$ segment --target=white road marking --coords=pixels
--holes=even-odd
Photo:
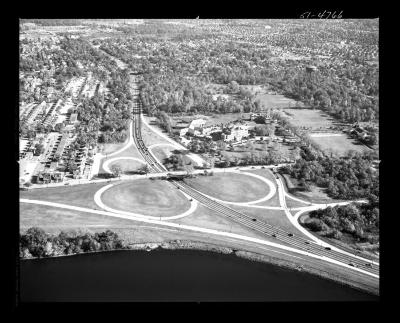
[[[130,160],[134,160],[145,165],[146,165],[146,162],[143,160],[139,158],[133,157],[114,157],[116,158],[107,159],[103,164],[103,168],[106,172],[111,174],[113,172],[109,169],[108,165],[113,162],[117,160],[126,159]]]
[[[324,256],[320,256],[301,250],[260,239],[241,235],[238,234],[211,229],[187,225],[176,223],[144,218],[118,213],[114,213],[103,211],[94,210],[92,209],[45,201],[24,199],[20,199],[20,202],[25,203],[39,204],[68,209],[95,214],[98,214],[115,217],[129,219],[135,221],[143,222],[184,229],[192,231],[205,233],[222,236],[248,241],[264,245],[268,245],[277,248],[304,255],[331,263],[377,278],[379,278],[379,275],[374,274],[359,268],[350,266],[349,265]]]
[[[190,204],[190,208],[186,211],[180,214],[174,216],[162,217],[151,216],[139,214],[131,212],[123,211],[112,208],[107,206],[103,203],[101,199],[101,195],[107,190],[116,184],[110,184],[103,187],[96,192],[94,196],[94,200],[97,205],[101,208],[107,211],[118,214],[122,214],[131,216],[149,219],[157,219],[163,221],[169,220],[173,220],[185,217],[191,214],[196,210],[198,205],[198,201],[193,199],[185,193],[180,191],[189,201],[191,198]]]

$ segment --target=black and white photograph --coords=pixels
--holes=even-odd
[[[379,153],[379,18],[351,18],[342,10],[310,10],[299,11],[296,18],[255,19],[186,17],[182,18],[101,18],[47,19],[19,18],[18,96],[19,114],[17,131],[19,179],[18,278],[17,303],[146,302],[374,302],[380,301]]]

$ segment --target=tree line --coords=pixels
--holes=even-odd
[[[123,249],[128,247],[123,240],[119,238],[115,232],[108,230],[104,232],[92,234],[88,232],[86,233],[66,232],[62,231],[57,235],[46,233],[43,229],[36,227],[31,227],[24,234],[20,234],[20,257],[24,259],[29,258],[40,258],[75,254],[88,252]]]
[[[289,174],[292,177],[300,181],[300,185],[307,188],[310,183],[325,188],[328,195],[336,199],[347,199],[368,198],[379,199],[379,170],[373,168],[373,162],[374,158],[369,154],[358,154],[352,155],[342,158],[323,156],[315,156],[308,148],[301,148],[301,159],[297,160],[294,164],[282,168],[282,172]]]
[[[303,223],[306,227],[313,231],[319,232],[325,236],[341,240],[344,233],[352,237],[355,241],[375,243],[379,242],[379,209],[376,205],[366,204],[359,204],[354,203],[342,206],[329,207],[325,209],[311,211],[309,214],[310,221]]]

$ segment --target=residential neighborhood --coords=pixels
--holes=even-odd
[[[379,207],[380,192],[379,173],[381,165],[379,131],[379,18],[346,19],[344,11],[307,11],[298,19],[137,19],[19,19],[19,119],[17,160],[19,167],[19,245],[18,297],[24,302],[198,301],[339,301],[380,300],[380,217],[387,216]],[[326,19],[309,19],[313,14],[331,17]]]

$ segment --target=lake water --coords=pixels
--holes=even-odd
[[[273,265],[253,262],[231,255],[225,255],[201,251],[181,250],[156,250],[151,252],[141,251],[116,251],[105,253],[88,254],[48,259],[22,260],[20,268],[20,301],[191,301],[350,301],[378,300],[377,296],[370,295],[308,274],[281,268]]]

